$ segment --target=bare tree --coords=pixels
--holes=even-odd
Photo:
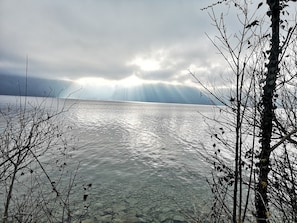
[[[0,118],[4,125],[0,133],[0,187],[3,192],[2,199],[4,202],[4,207],[2,219],[3,223],[10,222],[71,222],[73,216],[71,200],[75,186],[77,174],[77,169],[68,168],[70,159],[71,152],[73,148],[68,142],[70,136],[68,126],[63,124],[62,116],[67,110],[64,105],[54,104],[46,105],[49,100],[43,100],[39,102],[30,103],[27,99],[20,97],[19,105],[15,106],[9,106],[5,109],[1,109],[0,114]]]
[[[220,110],[225,112],[225,119],[215,120],[219,127],[212,135],[216,143],[213,144],[214,154],[208,153],[207,158],[214,166],[214,171],[210,183],[214,196],[213,211],[214,221],[238,222],[253,221],[253,215],[259,223],[273,221],[296,222],[296,184],[295,180],[296,172],[296,156],[292,156],[292,147],[296,146],[295,136],[296,130],[296,90],[293,90],[296,85],[296,75],[289,67],[295,66],[294,50],[289,48],[296,45],[296,20],[288,21],[288,1],[267,1],[268,10],[267,15],[258,12],[265,4],[261,1],[254,4],[250,1],[224,0],[207,7],[209,14],[219,34],[214,40],[210,38],[216,48],[223,57],[231,69],[233,76],[230,81],[234,85],[228,85],[232,88],[228,99],[209,88],[192,73],[200,85],[213,97],[224,105]],[[233,7],[238,11],[237,18],[242,29],[235,33],[229,33],[224,19],[227,15],[216,16],[214,7],[224,1],[228,7]],[[221,154],[224,150],[234,157],[234,163]],[[250,202],[251,195],[255,197],[255,203]],[[226,129],[230,131],[226,138]],[[281,107],[277,111],[277,104]],[[284,17],[280,20],[280,14]],[[268,17],[270,21],[266,21]]]

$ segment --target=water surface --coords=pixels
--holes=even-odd
[[[209,172],[209,166],[197,151],[201,150],[201,143],[210,144],[210,136],[206,133],[207,127],[203,116],[211,115],[213,111],[210,106],[198,105],[122,102],[116,102],[68,100],[65,105],[71,109],[63,115],[64,124],[71,126],[70,132],[74,137],[73,141],[68,142],[77,148],[73,153],[73,164],[80,162],[80,168],[79,172],[84,181],[92,184],[90,195],[91,200],[90,213],[95,215],[107,208],[112,208],[113,212],[129,212],[134,211],[148,222],[158,222],[164,213],[170,215],[184,211],[193,210],[193,206],[200,207],[209,197],[209,189],[205,179]],[[11,97],[1,96],[1,107],[5,106],[8,101],[13,101]],[[46,105],[52,106],[53,102]]]

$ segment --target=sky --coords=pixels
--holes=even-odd
[[[196,87],[197,85],[188,71],[194,72],[202,80],[214,81],[226,70],[226,66],[206,35],[214,35],[215,30],[206,11],[200,10],[214,1],[206,0],[72,0],[28,0],[24,1],[12,0],[0,0],[0,74],[8,76],[26,76],[26,58],[28,58],[28,76],[34,78],[66,81],[72,84],[63,94],[74,94],[81,97],[91,97],[104,100],[107,91],[112,91],[116,88],[134,88],[143,85],[157,86],[169,85],[175,88]]]

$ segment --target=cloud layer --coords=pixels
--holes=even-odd
[[[211,25],[207,14],[199,10],[210,2],[206,0],[188,0],[142,1],[88,0],[84,1],[74,0],[70,2],[57,0],[35,0],[21,1],[11,0],[0,2],[0,49],[1,53],[0,60],[0,73],[24,75],[26,54],[29,58],[29,75],[57,79],[66,79],[75,80],[82,77],[97,77],[112,80],[118,80],[123,79],[133,74],[144,80],[174,81],[182,83],[191,78],[186,71],[194,64],[202,74],[213,74],[212,65],[214,59],[213,48],[204,34]]]
[[[217,51],[223,50],[228,54],[228,49],[216,35],[220,36],[210,16],[215,16],[219,24],[227,24],[223,28],[231,45],[235,51],[244,27],[241,20],[244,16],[233,1],[221,1],[221,5],[216,3],[214,15],[211,10],[202,11],[200,9],[219,1],[211,0],[77,0],[28,0],[24,1],[14,0],[0,0],[0,75],[24,77],[27,69],[29,77],[59,81],[66,81],[71,86],[91,87],[86,82],[93,82],[91,88],[98,89],[98,96],[100,89],[106,87],[119,86],[134,87],[136,82],[147,86],[153,85],[160,86],[169,85],[183,87],[190,87],[197,86],[194,79],[189,73],[195,73],[199,80],[209,86],[217,88],[230,89],[232,71],[229,65]],[[250,20],[268,18],[266,14],[268,9],[266,5],[255,11],[258,7],[257,3],[247,2],[248,12],[254,17]],[[217,50],[205,33],[218,45]],[[293,12],[297,8],[289,6],[289,10]],[[261,30],[265,30],[266,25],[264,21]],[[26,58],[28,58],[28,70],[26,66]]]

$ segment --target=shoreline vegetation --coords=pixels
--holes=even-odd
[[[0,180],[1,198],[4,209],[1,209],[1,218],[3,223],[18,222],[67,222],[71,221],[73,211],[76,208],[72,202],[72,194],[77,185],[79,165],[68,167],[71,162],[71,152],[76,149],[68,144],[68,140],[75,140],[67,133],[71,127],[62,124],[61,114],[66,113],[68,108],[63,105],[57,104],[45,99],[31,101],[24,97],[19,97],[15,105],[8,105],[5,109],[1,108],[0,112],[2,125],[0,136],[0,165],[1,169],[0,174]],[[81,203],[87,203],[86,197]],[[85,193],[92,187],[85,188]],[[52,103],[50,107],[44,105],[49,103]]]

